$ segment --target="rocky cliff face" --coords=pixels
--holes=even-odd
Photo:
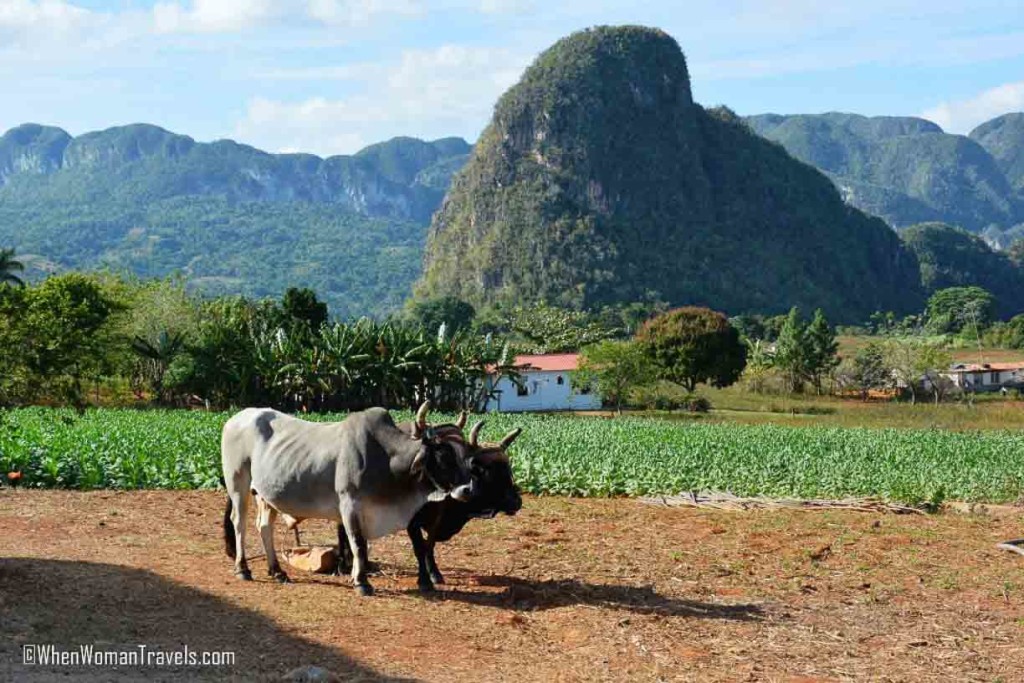
[[[0,139],[0,185],[4,184],[12,176],[21,174],[30,175],[39,175],[51,173],[59,169],[62,164],[64,151],[72,138],[61,129],[33,124],[24,124],[5,133]]]
[[[708,112],[693,102],[685,59],[675,40],[661,31],[639,27],[605,27],[573,34],[541,54],[519,83],[502,96],[466,167],[457,176],[431,227],[419,296],[454,295],[479,305],[505,301],[548,301],[578,307],[659,298],[674,304],[707,304],[732,312],[824,307],[835,319],[856,319],[878,309],[910,310],[921,304],[916,261],[886,225],[846,206],[827,178],[758,136],[728,110]]]

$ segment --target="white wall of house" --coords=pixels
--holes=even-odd
[[[986,370],[980,371],[955,370],[947,375],[959,388],[970,388],[975,390],[984,389],[994,389],[1008,383],[1020,382],[1024,376],[1021,370]]]
[[[569,371],[545,371],[533,370],[520,372],[524,388],[520,389],[509,378],[500,378],[496,388],[501,393],[488,404],[488,410],[497,410],[501,412],[546,411],[563,410],[596,410],[601,408],[601,398],[595,393],[580,394],[572,390]]]

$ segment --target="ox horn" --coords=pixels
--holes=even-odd
[[[422,429],[426,427],[426,418],[430,408],[430,400],[425,400],[421,405],[416,414],[416,424]]]
[[[430,400],[425,400],[418,409],[414,421],[414,431],[413,438],[418,439],[422,437],[428,426],[426,420],[426,418],[430,408]]]
[[[470,432],[469,438],[469,442],[471,447],[477,447],[480,433],[485,422],[481,420],[475,424],[472,428]]]
[[[464,428],[467,422],[468,416],[468,412],[464,410],[459,413],[458,419],[457,417],[455,424],[460,430]]]
[[[508,434],[502,439],[500,443],[500,448],[505,451],[519,436],[522,432],[522,428],[516,428]]]

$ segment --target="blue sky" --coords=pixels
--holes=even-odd
[[[111,0],[0,0],[0,131],[27,121],[61,126],[73,134],[144,120],[205,141],[228,137],[271,151],[304,151],[323,155],[353,152],[368,144],[402,134],[426,138],[459,135],[473,141],[487,121],[494,102],[540,51],[571,31],[599,24],[641,24],[660,27],[676,38],[688,58],[695,99],[706,105],[726,104],[741,114],[842,112],[926,116],[950,132],[965,133],[979,123],[1004,112],[1024,110],[1024,3],[1020,0],[975,0],[971,2],[864,0],[853,2],[805,0],[692,2],[573,0]]]

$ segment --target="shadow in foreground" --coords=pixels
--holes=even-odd
[[[537,581],[508,576],[478,576],[475,581],[482,586],[503,587],[499,592],[471,592],[448,588],[437,594],[437,599],[454,600],[476,605],[524,610],[541,610],[574,605],[587,605],[621,610],[639,614],[649,614],[743,621],[755,621],[765,618],[761,606],[750,604],[727,605],[674,598],[660,595],[650,587],[638,587],[618,585],[592,584],[572,579]]]
[[[0,680],[47,681],[63,678],[105,681],[165,680],[278,680],[292,669],[313,665],[326,668],[345,680],[372,681],[399,681],[359,665],[341,651],[284,632],[271,620],[256,612],[235,605],[221,598],[141,569],[98,563],[22,558],[12,559],[0,558]],[[151,651],[178,652],[184,651],[234,652],[234,664],[202,667],[184,664],[165,666],[70,666],[24,665],[22,647],[29,644],[51,644],[63,650],[78,652],[79,645],[92,645],[95,651],[132,651],[141,643]]]

